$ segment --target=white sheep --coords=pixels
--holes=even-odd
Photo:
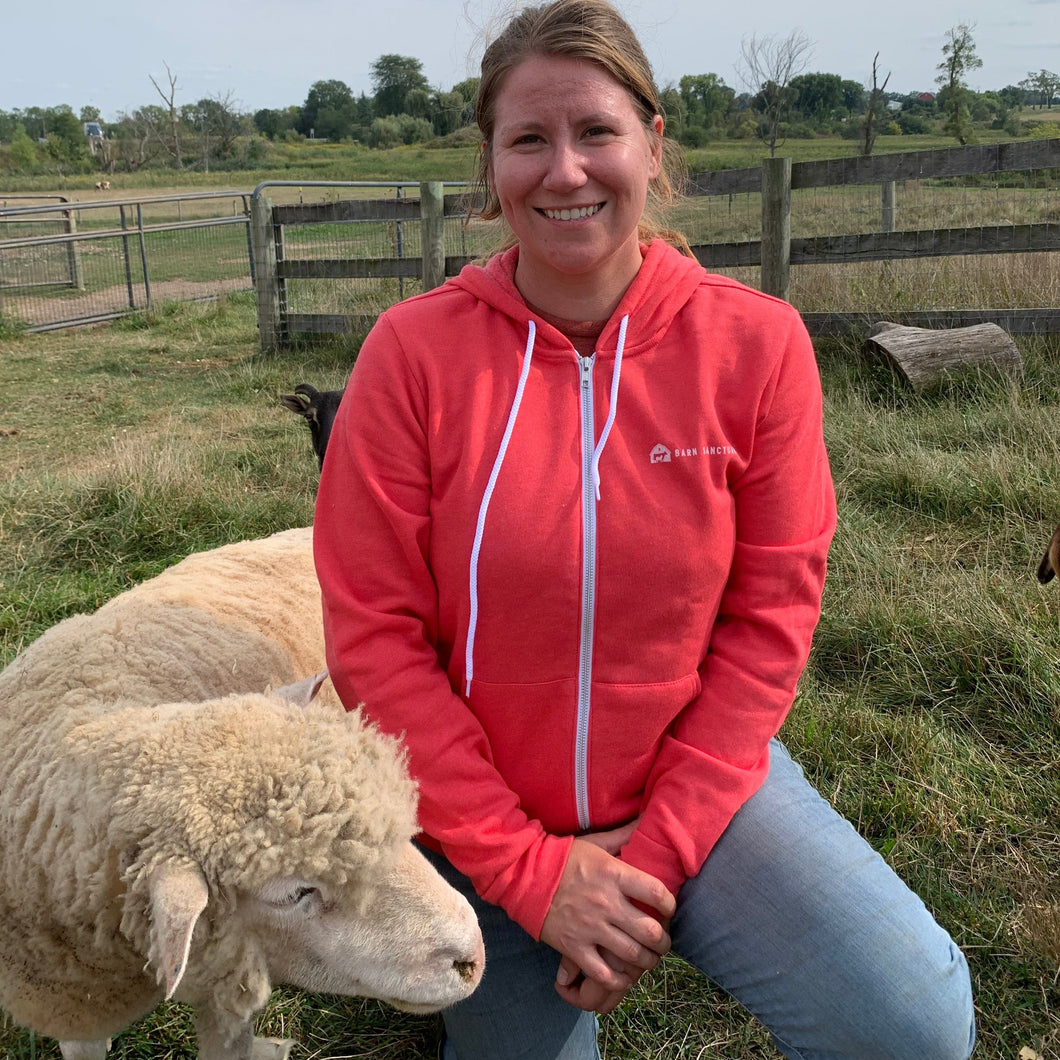
[[[329,993],[378,997],[408,1011],[434,1011],[468,996],[482,977],[482,938],[469,903],[444,882],[413,845],[416,794],[398,745],[337,704],[330,686],[310,704],[323,651],[322,624],[308,528],[193,555],[86,616],[75,616],[50,629],[0,673],[0,1006],[18,1022],[58,1041],[65,1060],[102,1060],[111,1037],[167,997],[192,1003],[201,1060],[286,1058],[291,1042],[254,1038],[251,1021],[277,982]]]

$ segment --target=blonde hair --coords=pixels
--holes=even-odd
[[[481,77],[476,110],[477,123],[483,137],[475,181],[485,201],[474,213],[484,219],[492,221],[502,216],[501,205],[489,178],[490,153],[495,125],[496,100],[510,71],[530,56],[577,58],[600,67],[627,91],[649,138],[661,140],[662,163],[658,175],[649,182],[647,205],[639,226],[639,237],[646,242],[658,236],[667,239],[692,256],[684,236],[662,225],[661,212],[678,201],[685,173],[684,156],[677,142],[660,135],[654,125],[654,118],[663,111],[651,66],[632,28],[607,0],[554,0],[550,3],[525,8],[513,17],[486,49],[481,62]]]

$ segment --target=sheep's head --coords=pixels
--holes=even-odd
[[[139,952],[150,956],[168,996],[174,993],[190,961],[203,967],[184,984],[206,977],[233,996],[224,1005],[258,1008],[274,980],[343,993],[362,993],[434,1009],[470,992],[481,973],[481,942],[470,906],[438,877],[409,841],[415,832],[415,791],[397,743],[377,732],[358,715],[317,703],[304,708],[270,695],[236,695],[212,702],[119,710],[81,725],[69,737],[96,758],[101,787],[113,793],[108,835],[122,855],[127,891],[122,930]],[[400,973],[403,942],[416,970],[427,958],[438,966],[438,944],[449,948],[447,986],[408,996],[406,984],[422,973]],[[382,982],[372,964],[398,971],[392,982]],[[368,967],[350,959],[370,953]]]

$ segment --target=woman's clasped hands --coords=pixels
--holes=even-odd
[[[587,1011],[610,1013],[644,972],[654,968],[672,944],[666,927],[675,910],[675,899],[658,879],[619,860],[618,854],[636,827],[636,821],[617,829],[576,837],[543,926],[540,938],[562,954],[555,989],[569,1004]]]

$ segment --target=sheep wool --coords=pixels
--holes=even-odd
[[[299,529],[189,557],[163,574],[118,596],[93,614],[71,617],[44,634],[0,673],[0,974],[0,1007],[18,1022],[60,1040],[106,1039],[152,1008],[164,995],[153,942],[150,877],[165,867],[196,865],[210,894],[205,914],[198,918],[176,997],[232,1014],[234,1029],[264,1003],[271,988],[265,953],[245,924],[231,914],[244,889],[265,878],[289,875],[369,890],[373,873],[394,861],[416,831],[414,790],[398,745],[369,726],[357,711],[345,713],[330,691],[304,707],[268,691],[321,670],[324,651],[310,530]]]

